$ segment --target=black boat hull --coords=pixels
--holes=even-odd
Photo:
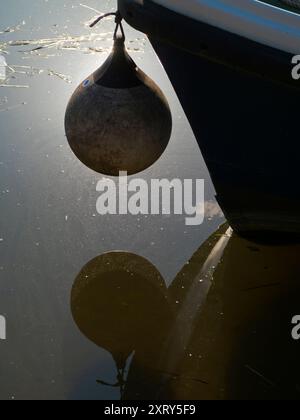
[[[219,203],[232,227],[237,231],[245,233],[256,231],[300,232],[300,221],[299,157],[300,149],[297,119],[300,100],[299,92],[256,77],[252,74],[243,74],[223,66],[153,40],[153,44],[173,84],[191,124],[215,186]]]
[[[167,19],[162,8],[146,1],[147,16],[145,16],[145,3],[142,9],[135,1],[120,1],[122,13],[130,24],[147,33],[175,89],[192,127],[207,165],[217,192],[217,198],[229,222],[235,231],[244,234],[254,233],[279,232],[286,234],[300,234],[300,187],[298,181],[298,171],[300,160],[300,150],[298,121],[300,98],[300,82],[294,81],[291,74],[292,66],[292,54],[271,48],[227,32],[201,23],[169,11]],[[174,22],[181,23],[183,41],[179,45],[173,28]],[[159,15],[164,21],[153,24],[150,19]],[[159,13],[155,13],[153,7],[160,9]]]

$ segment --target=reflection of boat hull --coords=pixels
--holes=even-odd
[[[82,269],[76,279],[72,290],[71,307],[74,320],[81,331],[89,340],[110,352],[116,363],[116,382],[98,381],[99,385],[120,388],[122,400],[212,400],[300,399],[299,386],[300,367],[299,360],[299,341],[292,340],[292,319],[299,313],[300,277],[299,257],[300,245],[275,246],[263,244],[258,245],[233,233],[225,224],[203,244],[178,274],[168,289],[159,271],[149,262],[143,258],[127,252],[111,252],[93,259]]]
[[[297,140],[298,134],[298,108],[300,100],[300,84],[291,77],[291,60],[294,54],[286,48],[289,42],[295,53],[298,46],[300,51],[300,32],[295,33],[295,41],[285,38],[284,34],[272,35],[278,45],[271,45],[272,33],[263,40],[267,45],[213,26],[184,16],[147,0],[142,3],[134,0],[119,0],[122,13],[130,24],[148,34],[173,84],[194,131],[217,191],[218,199],[232,227],[239,232],[272,231],[289,233],[300,232],[300,188],[297,182],[300,146]],[[296,17],[300,22],[300,16],[290,14],[294,24]],[[207,3],[199,0],[193,2]],[[257,7],[270,7],[265,5]]]
[[[285,399],[299,399],[298,381],[300,372],[298,360],[299,354],[299,342],[292,340],[292,318],[299,312],[299,298],[300,286],[299,282],[300,268],[298,263],[299,245],[280,246],[256,245],[252,242],[241,238],[233,234],[220,258],[220,263],[214,262],[215,271],[210,271],[204,282],[210,282],[210,288],[194,321],[194,332],[188,347],[187,356],[180,366],[181,371],[188,377],[193,376],[205,383],[173,383],[173,394],[174,398],[229,399],[255,400],[260,399],[276,400]],[[211,242],[213,245],[223,230],[219,230],[198,250],[189,263],[177,277],[172,286],[178,292],[177,299],[184,302],[180,289],[183,283],[188,289],[197,282],[197,266],[201,261],[204,250]],[[216,245],[209,255],[215,254],[218,249]],[[192,354],[191,361],[188,354]]]
[[[169,289],[169,296],[177,302],[176,316],[163,344],[158,340],[156,346],[157,354],[151,354],[150,361],[147,352],[147,339],[141,351],[137,350],[129,372],[124,399],[208,400],[280,400],[299,399],[299,342],[292,339],[292,319],[298,313],[300,287],[299,280],[300,270],[298,262],[299,245],[279,246],[259,245],[233,234],[223,226],[200,248],[177,276]],[[156,348],[152,341],[152,348]]]

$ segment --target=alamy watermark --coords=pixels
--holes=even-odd
[[[6,329],[6,318],[4,316],[0,315],[0,340],[6,340],[7,336]]]
[[[0,55],[0,83],[4,82],[6,78],[6,76],[7,64],[5,59],[4,56]]]
[[[185,222],[187,226],[196,226],[201,225],[204,221],[205,216],[204,179],[199,179],[195,180],[189,179],[182,180],[178,179],[169,180],[165,179],[152,179],[149,183],[143,179],[133,179],[129,180],[126,172],[120,172],[120,176],[118,182],[108,178],[104,178],[99,181],[96,188],[100,194],[96,206],[98,214],[103,215],[125,215],[129,214],[134,215],[186,215]]]
[[[292,336],[293,340],[297,340],[296,341],[300,340],[300,315],[297,315],[293,317],[292,322],[293,327],[292,330]]]
[[[292,59],[292,64],[293,66],[292,71],[292,78],[295,80],[300,80],[300,55],[295,55]]]

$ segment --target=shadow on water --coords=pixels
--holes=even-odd
[[[122,399],[281,399],[300,398],[298,353],[299,345],[291,336],[292,327],[291,320],[300,310],[299,294],[300,290],[299,278],[300,270],[298,260],[300,245],[258,245],[237,236],[225,225],[220,228],[195,254],[177,275],[169,289],[158,271],[146,260],[133,254],[117,252],[105,254],[88,263],[79,274],[74,284],[71,305],[74,319],[83,334],[99,346],[111,352],[116,363],[118,376],[114,385],[98,380],[101,385],[120,387]],[[125,373],[126,363],[129,364],[129,371]]]

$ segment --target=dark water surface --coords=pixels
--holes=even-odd
[[[84,167],[71,152],[64,134],[64,114],[67,103],[76,86],[105,60],[111,47],[114,23],[110,19],[91,31],[85,24],[99,13],[114,10],[115,1],[90,0],[84,5],[77,1],[39,0],[23,2],[12,0],[0,5],[0,53],[7,63],[6,80],[0,70],[0,314],[7,318],[7,341],[0,341],[0,399],[82,399],[199,398],[300,397],[298,345],[291,337],[291,318],[299,312],[299,245],[275,246],[255,244],[234,235],[228,226],[218,227],[225,221],[214,197],[214,191],[204,162],[187,120],[161,65],[144,35],[126,27],[128,49],[138,65],[160,85],[169,99],[174,119],[172,140],[165,154],[155,165],[139,176],[148,181],[154,178],[206,179],[206,212],[204,225],[186,228],[184,216],[99,216],[96,211],[96,185],[101,176]]]

